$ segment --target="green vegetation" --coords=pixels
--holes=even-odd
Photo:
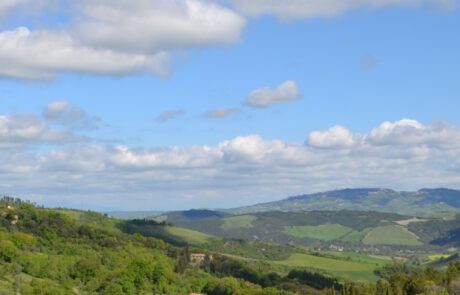
[[[243,215],[239,216],[227,217],[223,219],[224,223],[220,226],[223,230],[236,229],[245,228],[249,228],[253,226],[252,224],[257,218],[257,217],[250,215]]]
[[[434,261],[443,267],[444,271],[412,265],[391,262],[389,258],[350,252],[309,252],[305,249],[256,241],[219,240],[200,233],[149,220],[120,221],[97,213],[62,209],[54,210],[39,208],[16,199],[6,198],[0,201],[0,295],[42,295],[137,294],[187,294],[199,292],[211,295],[273,295],[277,294],[328,295],[376,295],[455,294],[460,288],[460,264],[457,254]],[[349,215],[339,216],[331,213],[323,214],[308,214],[308,222],[339,219],[350,228]],[[191,253],[204,253],[202,261],[192,263]],[[298,221],[299,215],[289,216],[287,222],[294,223]],[[370,222],[365,218],[360,230],[364,230]],[[255,226],[261,221],[258,218],[251,223]],[[200,215],[213,212],[197,211]],[[358,213],[361,218],[367,217],[364,213]],[[169,239],[175,246],[164,241]],[[314,227],[322,224],[310,224]],[[278,217],[286,215],[274,214]]]
[[[165,227],[164,232],[171,231],[171,227],[146,221],[130,223],[115,220],[97,213],[66,210],[50,210],[37,208],[30,204],[23,203],[18,200],[5,199],[0,202],[0,288],[1,294],[21,294],[25,295],[46,294],[52,295],[69,294],[188,294],[192,292],[205,292],[209,294],[290,294],[276,288],[265,290],[263,286],[256,283],[249,283],[243,276],[227,277],[218,275],[210,268],[213,264],[194,269],[189,265],[190,253],[188,248],[176,248],[156,238],[143,236],[137,233],[131,234],[124,233],[125,229],[134,227],[124,226],[135,224],[140,228],[144,224],[148,229]],[[188,237],[191,232],[187,230],[183,231],[174,228],[171,233]],[[262,270],[257,273],[261,281],[266,274]],[[192,238],[197,240],[197,234],[193,233]],[[205,236],[198,236],[199,241]]]
[[[209,242],[212,237],[206,234],[199,232],[173,226],[166,226],[165,229],[167,233],[171,234],[171,235],[183,240],[187,243],[192,245],[196,245],[203,244]]]
[[[431,254],[433,255],[428,255],[427,257],[430,262],[438,261],[439,260],[448,258],[452,255],[446,254]]]
[[[353,231],[344,236],[340,238],[340,240],[348,242],[358,243],[362,241],[363,241],[364,237],[368,234],[370,230],[373,230],[370,228],[366,228],[366,229],[359,231]]]
[[[299,249],[288,245],[280,245],[271,243],[267,243],[259,241],[234,240],[228,239],[213,239],[212,241],[200,246],[210,251],[239,258],[245,260],[282,260],[286,259],[291,255],[299,251]]]
[[[377,264],[344,260],[336,259],[332,257],[326,257],[308,254],[301,254],[297,253],[292,255],[286,260],[272,262],[274,263],[292,267],[301,267],[315,269],[329,273],[340,277],[358,281],[366,281],[375,282],[379,278],[373,273],[379,265]]]
[[[428,218],[423,219],[423,222],[414,222],[422,219],[416,219],[412,216],[406,216],[390,213],[351,211],[271,212],[256,213],[249,215],[227,216],[220,212],[202,210],[195,212],[175,212],[170,215],[165,215],[167,222],[178,226],[205,233],[214,237],[219,237],[229,239],[256,240],[264,241],[268,243],[288,244],[304,247],[314,247],[324,249],[342,248],[346,251],[373,251],[377,248],[380,254],[401,256],[408,251],[443,252],[452,247],[460,246],[460,214],[451,220]],[[183,216],[193,216],[187,219]],[[203,218],[197,216],[198,212]]]
[[[408,230],[404,227],[396,225],[389,225],[387,226],[381,226],[373,229],[367,234],[363,240],[364,243],[370,245],[396,245],[415,246],[419,246],[424,244],[419,241],[417,236]]]
[[[263,212],[278,211],[290,212],[313,211],[320,211],[329,210],[333,211],[346,210],[371,211],[394,213],[413,216],[440,217],[460,213],[460,191],[448,189],[425,189],[414,192],[398,192],[390,189],[370,188],[364,188],[362,189],[347,189],[310,194],[292,197],[279,201],[260,204],[228,210],[231,214],[251,214]]]
[[[285,228],[284,232],[295,237],[304,238],[308,238],[320,240],[327,240],[327,241],[340,239],[343,236],[345,236],[353,231],[351,228],[337,224],[323,224],[325,225],[313,226],[290,226]]]
[[[352,261],[362,263],[373,264],[377,266],[383,266],[388,264],[392,262],[394,260],[390,257],[386,256],[379,256],[371,255],[363,253],[349,252],[321,252],[320,255],[322,256],[331,257],[337,259]]]

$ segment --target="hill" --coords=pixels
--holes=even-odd
[[[417,218],[393,213],[354,211],[336,211],[283,212],[279,211],[196,219],[174,219],[178,214],[166,215],[162,217],[166,222],[190,229],[206,233],[217,237],[264,241],[272,243],[306,246],[310,248],[356,250],[394,255],[398,253],[416,253],[460,246],[460,215],[451,220],[436,218]]]
[[[330,294],[355,295],[380,294],[389,294],[390,290],[396,290],[403,295],[425,293],[434,288],[444,294],[449,290],[455,290],[460,282],[460,263],[456,262],[450,264],[445,272],[429,269],[411,269],[389,265],[385,259],[353,253],[316,253],[292,247],[254,242],[219,240],[205,235],[149,220],[121,221],[98,213],[65,209],[45,209],[11,198],[0,200],[0,294],[46,295],[89,294],[189,294],[193,292],[200,292],[212,295],[237,295],[241,294],[264,295],[277,295],[302,294],[309,295]],[[158,233],[167,234],[177,237],[194,237],[183,247],[177,247],[155,237]],[[245,217],[236,223],[241,228],[250,227],[255,220]],[[205,254],[201,262],[192,261],[190,253]],[[379,272],[386,279],[378,279]]]
[[[254,270],[248,265],[223,257],[216,256],[208,265],[214,270],[191,266],[189,248],[174,247],[160,239],[145,236],[139,233],[124,233],[129,224],[97,213],[65,209],[53,210],[35,207],[31,204],[9,199],[0,200],[0,293],[5,295],[20,294],[27,295],[108,294],[112,295],[125,294],[189,294],[193,292],[201,292],[212,294],[292,294],[277,288],[264,288],[259,281],[246,279],[241,275],[223,272],[224,266],[231,263],[262,280],[268,273]],[[170,226],[149,222],[150,226],[165,227],[164,232],[169,232]],[[308,294],[316,294],[320,291],[306,285],[305,289],[310,290]],[[184,231],[170,233],[178,237],[183,236]],[[185,230],[187,236],[191,232]]]
[[[374,211],[396,213],[406,215],[428,216],[441,215],[448,215],[454,213],[460,213],[460,191],[456,190],[443,188],[435,189],[424,189],[414,192],[400,192],[389,189],[371,188],[364,188],[360,189],[347,189],[316,193],[290,197],[286,199],[278,201],[231,209],[224,211],[234,214],[245,214],[257,212],[278,211],[292,212],[299,211],[324,210],[332,211],[343,210]]]

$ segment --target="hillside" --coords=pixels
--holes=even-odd
[[[251,294],[256,295],[297,294],[314,295],[325,294],[360,295],[375,294],[379,291],[401,290],[398,294],[409,295],[414,287],[423,292],[434,287],[440,290],[454,290],[459,283],[460,263],[449,264],[447,272],[432,270],[402,268],[381,257],[368,256],[355,253],[316,253],[292,247],[254,242],[219,240],[196,232],[149,220],[121,221],[97,213],[65,209],[50,210],[9,198],[0,200],[0,294],[45,295],[78,294],[189,294],[193,292],[201,292],[210,295],[236,295]],[[192,264],[190,253],[205,253],[204,261]],[[239,227],[247,227],[256,220],[246,217],[235,223]],[[156,237],[160,234],[176,243],[194,247],[176,247]],[[212,217],[201,220],[216,220]]]
[[[415,253],[456,247],[460,246],[460,217],[458,216],[451,220],[446,220],[438,218],[427,218],[423,219],[391,213],[354,211],[337,211],[282,212],[278,211],[228,216],[213,218],[191,219],[175,218],[179,214],[164,215],[162,219],[179,226],[206,233],[218,237],[252,240],[259,240],[273,243],[288,244],[318,248],[342,249],[368,251],[392,254],[403,252]]]
[[[456,190],[442,188],[436,189],[424,189],[414,192],[400,192],[388,189],[370,188],[364,188],[362,189],[347,189],[295,196],[283,200],[227,210],[224,211],[234,214],[244,214],[257,212],[278,211],[292,212],[299,211],[324,210],[332,211],[343,210],[371,211],[388,212],[406,215],[431,216],[436,215],[447,215],[460,212],[460,191]]]
[[[246,264],[217,256],[207,265],[214,270],[190,266],[189,248],[174,247],[160,239],[144,236],[140,234],[129,234],[124,232],[127,223],[97,213],[72,210],[51,210],[37,207],[19,200],[3,199],[0,203],[0,293],[7,295],[14,294],[33,295],[37,294],[50,295],[73,294],[189,294],[193,292],[204,292],[209,294],[291,294],[290,292],[261,286],[258,281],[249,279],[224,271],[226,265],[232,263],[247,272],[262,278],[269,274],[261,270],[256,271]],[[176,237],[189,236],[191,232],[186,230],[177,230],[170,233]],[[310,294],[317,294],[318,290],[305,284],[304,288]],[[156,223],[158,228],[165,227],[164,232],[169,232],[169,227]]]

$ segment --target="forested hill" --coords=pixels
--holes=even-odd
[[[101,294],[113,295],[124,294],[181,294],[202,293],[210,295],[269,295],[284,294],[327,295],[338,294],[342,295],[397,294],[403,295],[422,294],[454,294],[460,287],[460,263],[455,262],[448,265],[446,271],[418,268],[408,268],[403,265],[387,265],[378,270],[379,280],[375,283],[353,282],[332,277],[319,272],[293,266],[288,269],[253,259],[239,258],[215,252],[209,252],[202,249],[211,249],[207,244],[209,239],[227,248],[227,242],[222,243],[205,235],[199,236],[192,232],[177,228],[170,232],[171,226],[149,220],[121,221],[93,212],[39,208],[16,199],[2,199],[0,203],[0,295],[78,295]],[[192,261],[192,253],[204,255],[203,260],[198,262]],[[179,246],[165,242],[159,235],[167,238],[173,236],[172,242]],[[283,247],[277,246],[272,249],[285,251]],[[174,240],[182,236],[185,240]],[[334,261],[328,257],[325,261]]]
[[[390,189],[372,188],[365,188],[361,189],[347,189],[301,195],[287,198],[283,200],[226,210],[226,212],[237,214],[272,211],[286,211],[327,210],[331,211],[340,210],[375,211],[397,213],[401,214],[425,216],[449,212],[460,212],[460,191],[456,190],[443,188],[433,189],[424,189],[414,192],[395,191]]]
[[[267,274],[226,258],[217,256],[205,265],[194,267],[190,264],[190,254],[192,250],[187,247],[176,247],[159,239],[138,234],[124,233],[125,229],[134,230],[131,223],[112,219],[97,213],[68,210],[50,210],[33,206],[16,199],[3,199],[0,203],[0,294],[5,295],[15,294],[30,295],[99,294],[115,295],[122,294],[189,294],[195,292],[211,294],[295,294],[288,291],[279,290],[255,279],[249,281],[227,271],[227,265],[233,264],[233,269],[252,274],[253,278],[265,278]],[[302,287],[310,294],[318,294],[318,290],[306,285]],[[147,226],[165,227],[165,225],[145,221]],[[318,275],[332,286],[333,280]]]

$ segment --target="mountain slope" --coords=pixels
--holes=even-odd
[[[441,218],[416,218],[399,214],[370,211],[356,211],[342,210],[340,211],[320,211],[288,212],[276,211],[191,220],[175,219],[175,214],[163,216],[167,222],[193,230],[203,232],[218,237],[251,240],[257,240],[282,244],[290,243],[291,244],[312,247],[357,250],[372,251],[376,249],[390,253],[397,251],[406,251],[408,247],[416,251],[421,251],[460,246],[460,216],[450,220],[445,220]]]
[[[389,212],[409,215],[430,216],[449,213],[460,213],[460,191],[451,189],[440,188],[438,189],[424,189],[414,192],[400,192],[388,189],[372,188],[364,188],[362,189],[347,189],[302,195],[288,198],[283,200],[227,210],[225,211],[234,214],[244,214],[257,212],[278,211],[292,212],[299,211],[322,210],[349,210],[370,211]]]

